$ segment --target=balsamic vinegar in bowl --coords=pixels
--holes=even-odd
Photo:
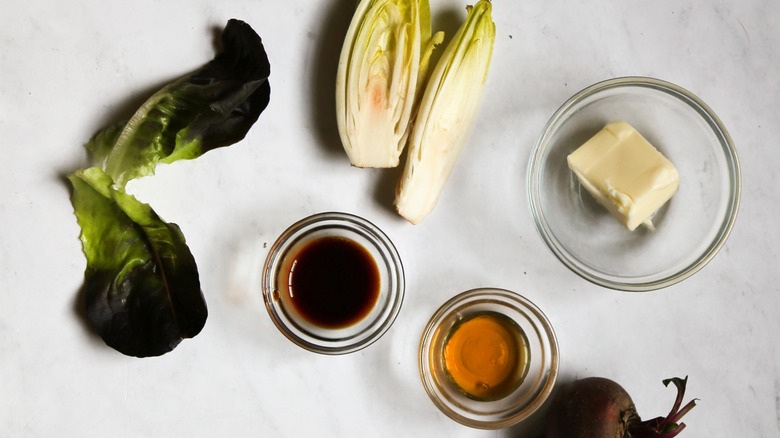
[[[360,217],[346,213],[328,212],[307,217],[290,226],[272,246],[265,264],[262,282],[264,301],[270,317],[281,333],[298,346],[317,353],[334,355],[354,352],[367,346],[379,339],[391,326],[400,310],[405,288],[403,267],[396,249],[386,235],[372,223]]]

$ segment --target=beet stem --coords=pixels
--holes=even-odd
[[[676,423],[686,414],[697,405],[695,402],[699,399],[693,399],[688,403],[679,411],[674,415],[670,417],[667,417],[667,423]]]
[[[671,381],[676,386],[677,390],[677,396],[674,404],[668,416],[671,416],[676,413],[679,409],[681,405],[684,394],[688,376],[683,379],[677,378],[672,378],[663,380],[662,382],[666,387]]]
[[[696,399],[692,400],[680,409],[684,395],[687,381],[687,375],[684,379],[674,378],[663,380],[663,384],[667,387],[670,382],[674,383],[677,389],[677,395],[673,407],[667,417],[658,417],[645,421],[634,424],[630,426],[630,436],[636,438],[674,438],[687,426],[683,423],[678,423],[679,420],[696,405]]]

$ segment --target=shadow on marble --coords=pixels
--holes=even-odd
[[[314,51],[316,58],[312,60],[313,68],[309,69],[311,75],[310,88],[313,103],[311,107],[311,117],[315,125],[314,134],[318,139],[321,147],[331,156],[342,157],[344,154],[338,130],[335,111],[336,79],[340,54],[356,4],[354,0],[339,0],[333,2],[323,18],[321,27],[313,31],[310,36],[317,46]]]

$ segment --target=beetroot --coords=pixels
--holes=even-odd
[[[546,438],[672,438],[678,435],[686,426],[678,421],[695,405],[695,398],[680,409],[687,379],[673,378],[664,380],[663,385],[674,383],[677,389],[677,397],[670,413],[665,417],[658,417],[642,422],[631,398],[622,386],[610,379],[598,377],[590,377],[574,381],[556,395],[549,409],[546,420]]]

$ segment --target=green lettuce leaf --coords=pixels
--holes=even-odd
[[[72,201],[77,219],[82,231],[80,236],[87,259],[84,290],[87,318],[106,343],[123,354],[140,357],[158,356],[172,350],[182,339],[194,337],[202,330],[207,317],[207,308],[201,291],[196,263],[178,226],[164,221],[147,205],[121,190],[114,189],[112,179],[97,166],[68,175],[73,187]]]
[[[223,50],[210,62],[197,71],[169,84],[149,98],[127,123],[116,124],[98,133],[85,145],[95,166],[68,175],[73,188],[71,200],[82,232],[80,237],[87,260],[83,292],[87,319],[108,345],[125,354],[138,357],[159,356],[172,350],[185,338],[192,338],[201,331],[207,318],[207,309],[201,290],[196,263],[178,226],[164,221],[148,206],[125,192],[126,183],[135,178],[153,174],[157,164],[195,158],[213,149],[241,141],[270,101],[270,87],[267,79],[270,73],[269,61],[260,38],[248,24],[238,20],[229,20],[222,34]]]
[[[180,159],[193,159],[215,148],[227,146],[242,140],[268,104],[270,97],[270,86],[268,80],[270,65],[261,39],[249,25],[239,20],[231,19],[222,33],[223,50],[210,62],[200,69],[169,84],[149,98],[124,126],[118,134],[115,126],[97,135],[86,145],[97,165],[102,166],[118,188],[124,187],[129,180],[153,174],[158,162],[170,163]]]

